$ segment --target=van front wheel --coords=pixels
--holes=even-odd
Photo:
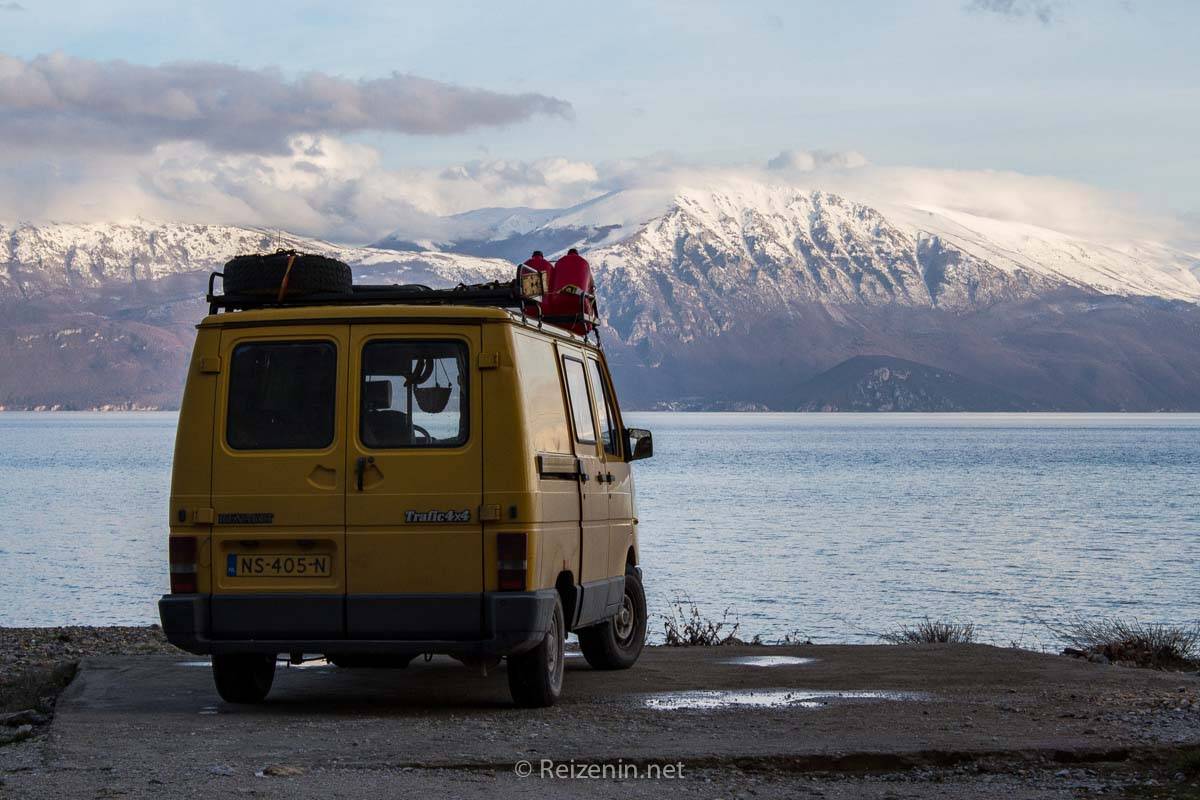
[[[511,695],[518,706],[529,708],[540,708],[554,705],[561,692],[563,678],[565,626],[563,610],[560,600],[556,597],[550,627],[541,643],[531,650],[507,657],[507,673]]]
[[[629,668],[637,661],[643,649],[647,630],[647,612],[645,594],[637,571],[631,568],[626,571],[624,592],[621,608],[613,618],[603,623],[579,630],[578,634],[581,650],[588,664],[596,669],[612,670]]]
[[[275,672],[275,656],[254,654],[219,654],[212,657],[212,671],[218,693],[225,702],[244,704],[260,703],[265,699],[271,688]]]

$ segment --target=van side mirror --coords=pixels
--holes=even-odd
[[[650,430],[637,428],[626,428],[627,461],[633,461],[648,458],[653,455],[653,438]]]

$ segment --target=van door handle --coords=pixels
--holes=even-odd
[[[359,456],[356,460],[355,467],[357,490],[361,493],[364,489],[364,479],[366,468],[368,464],[374,464],[375,460],[373,456]]]

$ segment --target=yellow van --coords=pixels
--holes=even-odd
[[[296,662],[321,654],[338,666],[404,665],[419,654],[447,654],[485,670],[504,659],[513,700],[526,707],[551,706],[562,691],[564,638],[575,631],[588,664],[600,669],[628,669],[640,656],[647,627],[630,462],[653,453],[649,431],[625,428],[598,337],[582,337],[526,314],[546,285],[537,278],[440,291],[411,286],[371,287],[330,284],[319,259],[291,254],[285,271],[278,256],[257,257],[255,278],[231,287],[235,263],[226,266],[222,296],[209,291],[210,314],[200,323],[180,409],[171,490],[169,552],[171,592],[159,601],[162,625],[170,642],[192,653],[211,654],[216,690],[228,702],[251,703],[266,699],[280,654]]]

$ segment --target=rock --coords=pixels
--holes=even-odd
[[[18,727],[24,725],[39,725],[44,724],[49,721],[47,717],[32,709],[26,709],[19,711],[0,715],[0,725],[11,727]]]
[[[288,777],[302,775],[306,772],[303,767],[287,765],[270,765],[261,770],[260,774],[264,776],[275,777]]]
[[[33,734],[33,726],[28,724],[17,726],[15,730],[7,731],[0,731],[0,745],[18,742],[28,738]]]

